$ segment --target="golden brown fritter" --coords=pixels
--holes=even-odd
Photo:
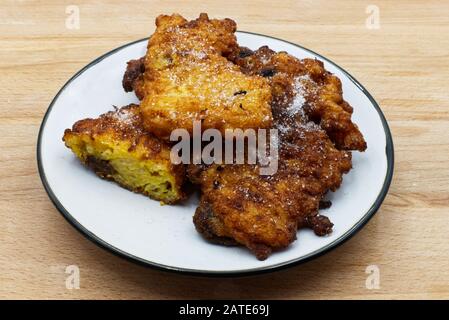
[[[71,129],[65,129],[63,140],[66,144],[84,164],[94,170],[96,174],[102,178],[114,181],[126,188],[137,193],[141,193],[164,203],[172,203],[180,201],[186,197],[183,187],[185,179],[185,167],[173,165],[170,160],[170,146],[144,131],[138,105],[130,105],[120,109],[106,113],[95,119],[86,119],[76,122]]]
[[[264,46],[253,52],[246,48],[241,48],[232,53],[229,58],[241,67],[243,72],[253,75],[261,75],[267,78],[271,83],[273,99],[283,99],[285,87],[300,80],[303,84],[304,94],[304,112],[310,119],[321,126],[327,133],[338,149],[347,150],[357,150],[362,151],[366,149],[366,143],[356,124],[352,123],[351,116],[354,109],[343,99],[341,82],[339,78],[327,71],[321,61],[313,59],[299,59],[284,52],[276,52]]]
[[[228,128],[262,128],[270,126],[272,118],[270,109],[271,91],[267,80],[260,76],[241,73],[239,67],[225,58],[238,48],[235,35],[236,25],[231,19],[218,20],[214,19],[210,20],[206,14],[201,14],[199,18],[190,22],[179,15],[175,14],[170,16],[162,15],[156,19],[156,32],[150,37],[144,63],[144,74],[138,77],[138,72],[131,72],[134,65],[128,66],[128,78],[124,80],[125,90],[134,89],[141,100],[141,112],[145,128],[159,138],[168,139],[174,129],[183,128],[192,133],[193,120],[202,120],[202,130],[213,128],[223,131]],[[137,63],[133,71],[140,70]]]
[[[297,228],[312,228],[317,235],[327,235],[332,229],[332,224],[327,217],[318,214],[320,202],[329,190],[336,190],[342,182],[342,175],[351,169],[351,152],[338,150],[322,128],[309,119],[303,108],[305,103],[308,81],[300,79],[293,81],[287,77],[276,77],[271,83],[274,92],[272,106],[274,122],[273,127],[279,130],[279,169],[273,176],[261,176],[257,165],[232,165],[192,166],[187,170],[192,183],[200,185],[202,193],[200,205],[194,216],[194,223],[198,231],[208,240],[226,245],[237,244],[246,246],[260,259],[265,259],[274,250],[285,248],[296,239]]]
[[[351,156],[349,152],[337,150],[322,129],[309,123],[283,137],[278,172],[271,176],[263,176],[259,174],[259,168],[254,165],[213,165],[206,168],[190,167],[188,171],[193,182],[199,184],[202,192],[201,203],[195,214],[194,221],[196,227],[207,239],[221,243],[230,244],[232,239],[253,251],[259,259],[265,259],[274,250],[285,248],[296,239],[297,228],[311,227],[319,236],[330,232],[332,225],[327,218],[318,215],[319,204],[328,190],[336,190],[341,184],[343,174],[351,169]]]

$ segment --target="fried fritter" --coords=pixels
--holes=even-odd
[[[159,138],[168,139],[174,129],[183,128],[192,133],[193,121],[200,120],[203,130],[213,128],[221,130],[229,129],[265,128],[271,125],[272,117],[270,108],[271,90],[267,80],[258,75],[243,74],[238,66],[229,61],[226,57],[238,48],[235,35],[236,25],[231,19],[218,20],[214,19],[210,20],[206,14],[201,14],[199,18],[190,22],[176,14],[171,16],[161,15],[156,20],[156,32],[150,37],[144,62],[144,75],[138,75],[140,69],[139,62],[130,63],[123,83],[126,90],[134,89],[141,100],[141,111],[144,127]]]
[[[264,46],[253,52],[246,48],[240,48],[232,53],[229,58],[242,68],[243,72],[252,75],[260,75],[266,77],[271,83],[273,99],[284,99],[284,89],[292,83],[301,81],[304,89],[304,104],[303,109],[308,118],[321,126],[327,133],[338,149],[365,151],[366,143],[356,124],[352,123],[351,116],[354,110],[343,98],[341,80],[337,77],[324,69],[324,65],[321,61],[313,59],[299,59],[284,52],[276,52]]]
[[[238,48],[234,42],[222,56],[239,66],[242,72],[248,75],[264,77],[268,80],[272,98],[271,102],[273,121],[271,127],[279,130],[279,169],[272,177],[259,175],[259,165],[192,165],[187,169],[190,180],[201,187],[201,202],[194,215],[194,226],[204,238],[212,242],[224,245],[245,245],[261,260],[266,259],[273,251],[283,249],[296,239],[297,229],[310,228],[319,236],[330,234],[333,225],[327,217],[319,214],[319,209],[329,207],[330,203],[322,200],[329,190],[335,191],[342,182],[342,176],[351,169],[351,150],[366,150],[366,144],[361,133],[351,120],[352,108],[343,98],[340,80],[325,70],[321,62],[309,59],[300,60],[283,52],[277,53],[264,46],[255,52],[245,48]],[[147,95],[145,84],[149,81],[144,78],[149,54],[145,59],[129,61],[123,84],[126,91],[134,90],[140,100]]]
[[[214,165],[200,170],[196,167],[190,167],[188,171],[192,181],[198,183],[201,187],[202,194],[200,206],[195,213],[194,222],[197,229],[205,238],[219,243],[232,244],[232,240],[247,247],[256,254],[257,258],[262,260],[268,257],[272,250],[278,250],[286,247],[296,239],[297,228],[311,227],[317,235],[324,235],[332,231],[332,225],[326,217],[318,215],[319,204],[328,190],[336,190],[341,184],[343,174],[351,169],[351,153],[335,149],[323,130],[308,123],[304,128],[292,133],[291,141],[285,140],[281,149],[279,167],[277,173],[271,176],[263,176],[259,174],[259,168],[254,165]]]
[[[273,176],[261,176],[257,165],[231,165],[189,166],[188,173],[191,181],[201,186],[202,195],[200,205],[195,214],[194,221],[197,230],[209,241],[228,245],[239,244],[247,247],[261,260],[266,259],[273,250],[283,249],[296,239],[297,230],[301,228],[311,228],[318,236],[326,235],[332,231],[332,224],[327,217],[319,215],[320,202],[329,190],[335,191],[342,183],[342,175],[351,169],[351,152],[337,149],[324,130],[310,119],[303,108],[306,102],[306,95],[309,79],[295,79],[279,76],[271,80],[273,95],[272,109],[274,121],[273,127],[279,130],[279,169]]]
[[[138,105],[129,105],[120,109],[106,113],[95,119],[86,119],[76,122],[71,129],[65,129],[63,140],[66,144],[84,164],[92,169],[99,177],[114,181],[132,191],[143,194],[164,203],[175,203],[186,197],[183,187],[185,179],[185,167],[173,165],[170,160],[170,146],[144,131]]]

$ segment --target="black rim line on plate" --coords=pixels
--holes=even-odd
[[[214,277],[235,277],[255,275],[271,272],[295,266],[321,256],[331,250],[336,248],[354,236],[374,215],[380,207],[388,192],[392,180],[394,167],[394,149],[392,137],[387,121],[378,104],[368,91],[351,75],[345,70],[335,63],[323,56],[311,50],[289,41],[257,33],[244,31],[238,31],[236,32],[259,36],[276,40],[292,45],[317,56],[328,63],[336,67],[352,81],[366,96],[374,106],[381,120],[386,137],[386,144],[387,170],[384,182],[379,194],[370,208],[356,224],[337,239],[323,247],[302,257],[290,260],[271,266],[256,268],[240,271],[212,271],[180,268],[164,265],[143,259],[128,253],[106,242],[88,230],[75,219],[64,207],[59,201],[53,192],[48,182],[42,165],[41,152],[42,134],[48,117],[57,99],[67,86],[85,71],[113,54],[125,48],[140,42],[149,40],[148,37],[131,42],[114,49],[93,60],[74,75],[63,85],[51,102],[45,114],[39,130],[37,145],[37,161],[39,174],[45,189],[51,201],[66,220],[82,234],[94,243],[116,255],[138,264],[160,270],[181,274]]]

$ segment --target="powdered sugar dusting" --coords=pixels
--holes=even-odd
[[[304,86],[304,81],[310,81],[310,77],[307,75],[303,76],[299,76],[294,79],[294,84],[293,91],[294,95],[292,103],[288,106],[287,111],[289,116],[295,116],[299,114],[303,116],[304,114],[304,110],[303,108],[306,101],[305,94],[306,92]]]
[[[120,109],[113,113],[113,118],[117,120],[121,123],[127,125],[132,125],[135,119],[134,120],[135,116],[134,113],[133,113],[128,110],[124,109]]]
[[[292,79],[291,84],[291,93],[290,98],[288,95],[284,95],[279,103],[284,106],[282,113],[276,124],[276,127],[282,136],[287,136],[298,131],[302,134],[307,131],[319,131],[321,130],[320,126],[310,120],[305,110],[305,106],[310,103],[308,96],[314,93],[314,81],[307,75],[300,75]]]

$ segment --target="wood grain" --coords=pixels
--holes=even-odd
[[[449,152],[449,104],[448,93],[449,63],[449,2],[432,0],[362,1],[231,1],[28,1],[0,0],[0,104],[2,112],[0,123],[0,298],[129,298],[133,299],[160,298],[309,298],[316,299],[339,298],[348,299],[449,298],[449,167],[447,163]],[[276,273],[240,279],[208,279],[165,273],[138,266],[110,254],[87,240],[68,224],[49,201],[38,176],[35,157],[38,128],[50,101],[67,79],[90,61],[115,47],[149,35],[154,29],[154,19],[158,14],[178,12],[192,19],[204,11],[215,17],[231,17],[237,21],[240,29],[267,34],[301,44],[328,57],[346,69],[367,87],[380,104],[392,129],[396,152],[395,175],[390,191],[380,211],[359,234],[336,250],[309,263]],[[78,265],[81,273],[80,289],[68,290],[65,285],[67,265]],[[67,4],[80,7],[80,30],[69,30],[65,25]],[[366,267],[376,264],[380,270],[380,289],[368,290],[365,285]],[[380,29],[368,29],[365,24],[368,14],[365,9],[372,4],[380,8]]]

